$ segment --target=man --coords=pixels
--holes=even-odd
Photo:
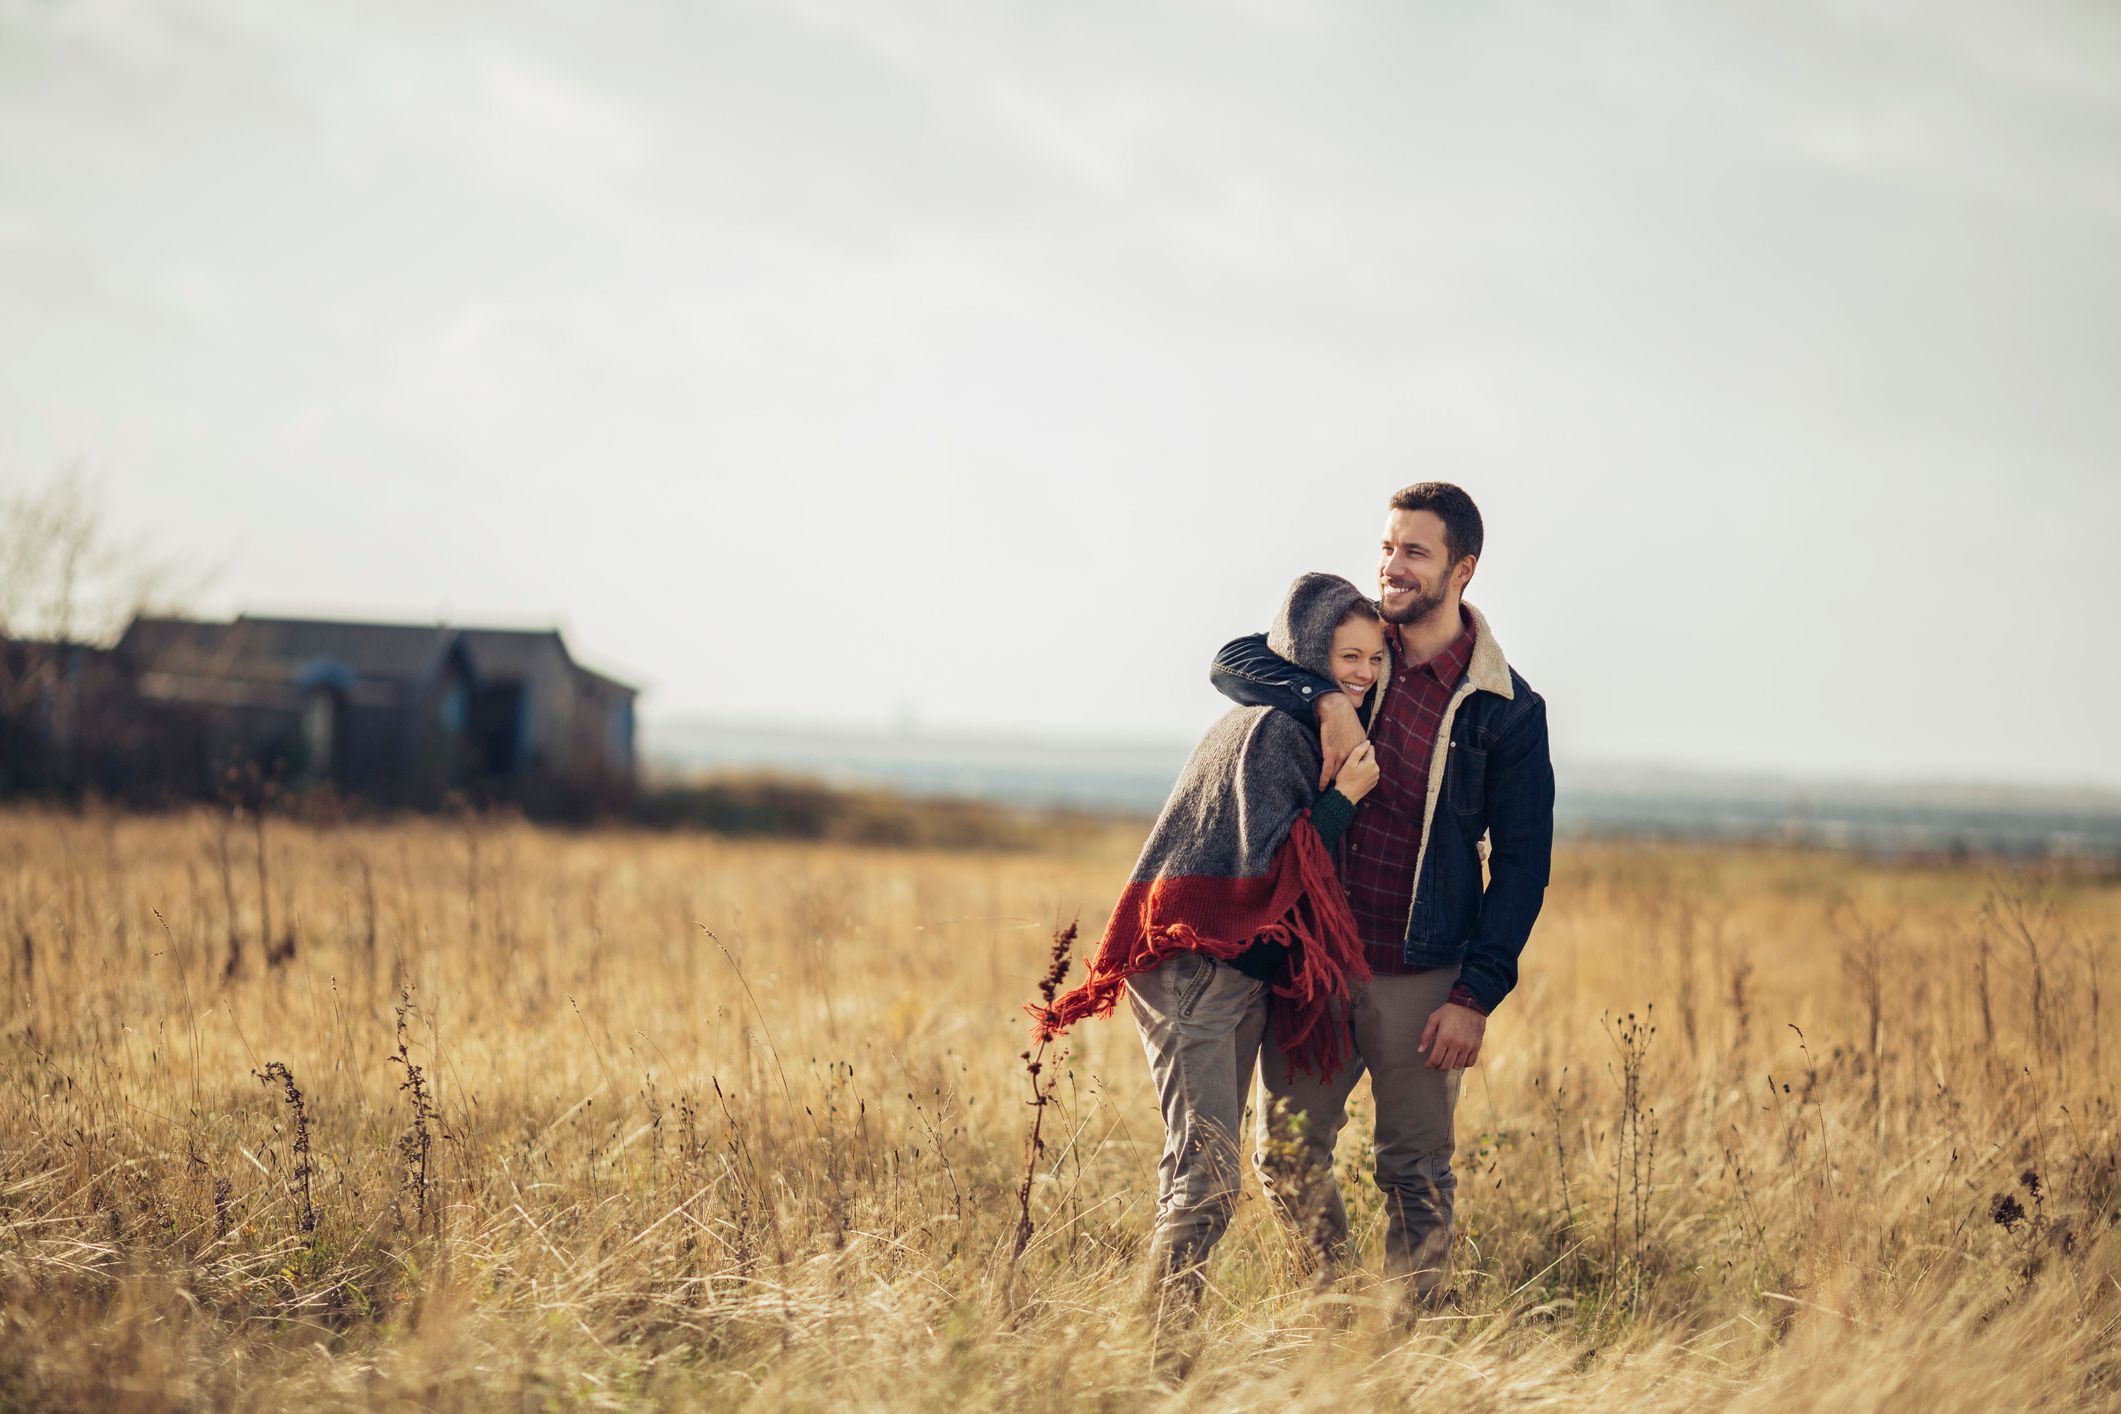
[[[1387,1205],[1386,1274],[1418,1301],[1432,1304],[1443,1291],[1449,1263],[1453,1192],[1453,1118],[1461,1072],[1479,1060],[1487,1017],[1516,984],[1518,958],[1543,902],[1551,854],[1553,785],[1544,702],[1509,665],[1485,617],[1461,600],[1483,548],[1482,518],[1470,497],[1455,485],[1430,481],[1407,487],[1391,498],[1379,565],[1380,609],[1392,633],[1393,669],[1368,734],[1383,775],[1340,840],[1338,864],[1374,982],[1348,1009],[1355,1063],[1324,1083],[1289,1066],[1270,1032],[1261,1061],[1267,1097],[1259,1113],[1260,1172],[1274,1209],[1309,1232],[1329,1280],[1348,1265],[1346,1213],[1331,1166],[1349,1092],[1367,1069],[1376,1106],[1375,1177]],[[1269,651],[1262,635],[1225,644],[1210,675],[1215,687],[1241,704],[1273,706],[1318,726],[1328,776],[1366,737],[1346,692]],[[1489,878],[1483,887],[1480,842],[1487,836]]]

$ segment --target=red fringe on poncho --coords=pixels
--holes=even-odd
[[[1056,999],[1050,1009],[1032,1004],[1035,1040],[1049,1040],[1079,1020],[1106,1015],[1116,1007],[1128,976],[1149,970],[1181,949],[1194,949],[1227,962],[1260,940],[1288,945],[1288,959],[1270,984],[1273,1038],[1295,1067],[1326,1080],[1348,1059],[1346,1028],[1332,1006],[1371,979],[1356,928],[1332,861],[1306,811],[1292,825],[1267,874],[1246,878],[1167,876],[1129,882],[1122,893],[1081,984]]]

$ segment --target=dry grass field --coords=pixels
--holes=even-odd
[[[1,813],[0,1407],[1238,1408],[2091,1409],[2121,1404],[2121,1033],[2105,1035],[2121,981],[2121,881],[2099,874],[1883,865],[1809,854],[1580,845],[1564,848],[1524,973],[1461,1100],[1459,1307],[1399,1330],[1373,1300],[1321,1301],[1253,1189],[1212,1268],[1206,1354],[1184,1385],[1156,1383],[1136,1302],[1159,1128],[1131,1021],[1090,1023],[1054,1058],[1027,1252],[1011,1272],[1031,1115],[1023,1014],[1057,925],[1078,913],[1093,938],[1139,842],[1130,832],[1069,835],[1044,852],[948,855],[617,832],[563,834],[495,820],[365,825]],[[1358,1115],[1339,1156],[1372,1271],[1380,1234]]]

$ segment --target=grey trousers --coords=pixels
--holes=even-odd
[[[1241,1183],[1240,1138],[1243,1106],[1251,1086],[1267,1015],[1267,984],[1205,955],[1187,949],[1128,979],[1129,1002],[1143,1041],[1166,1130],[1158,1171],[1158,1204],[1150,1261],[1160,1303],[1174,1295],[1197,1300],[1203,1285],[1206,1258],[1229,1224]]]
[[[1376,1112],[1374,1174],[1386,1202],[1386,1277],[1411,1281],[1414,1297],[1432,1299],[1448,1274],[1453,1198],[1453,1121],[1462,1072],[1430,1070],[1416,1047],[1428,1016],[1446,1001],[1458,975],[1452,968],[1401,976],[1377,976],[1348,1008],[1355,1060],[1325,1083],[1299,1070],[1289,1079],[1289,1064],[1269,1031],[1260,1057],[1265,1095],[1258,1117],[1258,1166],[1266,1193],[1277,1214],[1294,1225],[1314,1244],[1329,1279],[1350,1265],[1347,1214],[1333,1169],[1333,1147],[1346,1119],[1346,1100],[1363,1073],[1370,1075]]]

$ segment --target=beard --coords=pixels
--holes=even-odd
[[[1415,589],[1404,604],[1395,609],[1387,606],[1381,597],[1379,604],[1380,615],[1384,622],[1396,627],[1418,622],[1440,609],[1446,603],[1448,595],[1445,587],[1441,583],[1432,593],[1424,594]]]

